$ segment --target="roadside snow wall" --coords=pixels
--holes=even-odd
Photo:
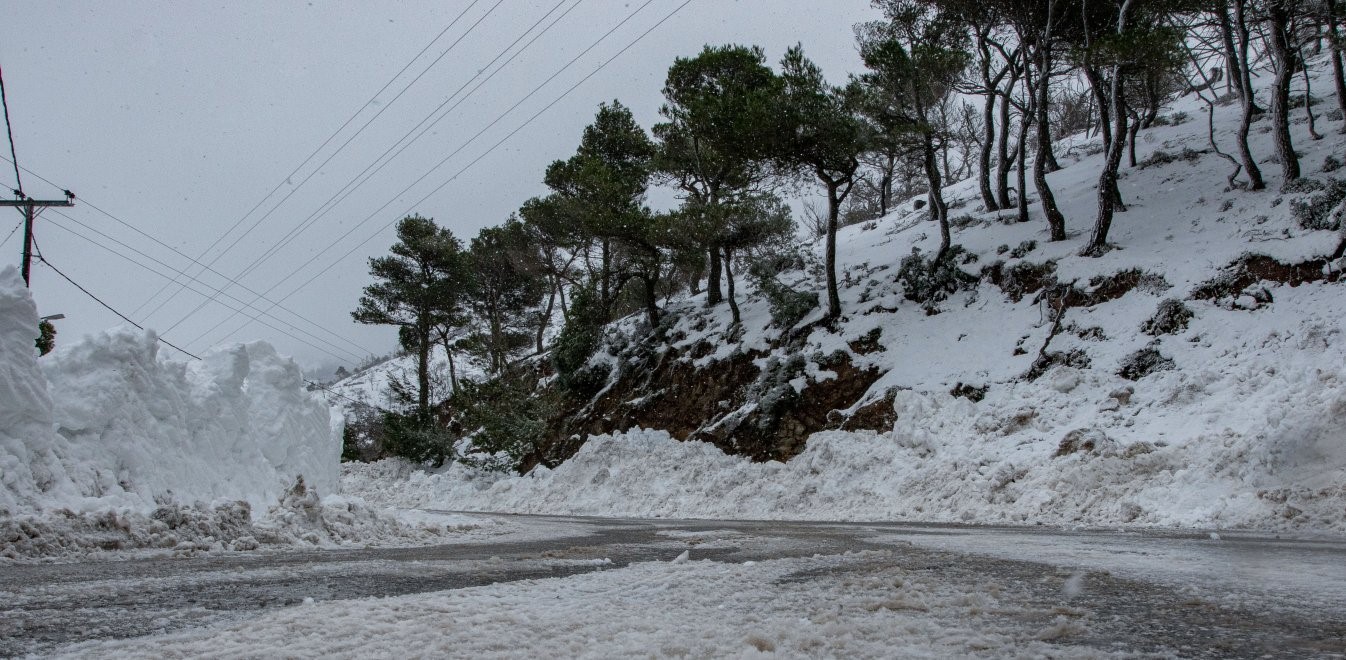
[[[0,509],[16,514],[62,508],[86,512],[118,507],[149,511],[161,503],[243,499],[260,511],[277,502],[299,475],[322,495],[337,492],[341,426],[331,424],[328,406],[305,391],[299,367],[263,342],[230,346],[209,351],[200,362],[186,364],[159,358],[155,334],[122,328],[87,337],[38,360],[33,340],[38,322],[34,303],[13,266],[0,271],[0,484]]]

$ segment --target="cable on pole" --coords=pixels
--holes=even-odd
[[[24,221],[20,221],[14,228],[6,237],[3,241],[0,241],[0,247],[7,243],[10,238],[12,238],[23,225]]]
[[[7,133],[16,180],[16,191],[22,199],[23,193],[23,189],[21,177],[16,155],[15,148],[7,102],[7,96],[5,92],[2,69],[0,69],[0,105],[3,105],[3,112],[5,120]]]
[[[84,204],[115,222],[191,262],[204,268],[203,272],[210,272],[222,278],[228,278],[223,273],[206,267],[198,261],[186,254],[150,234],[145,232],[107,211],[83,198],[80,199]],[[209,288],[211,286],[198,278],[199,276],[186,275],[186,269],[176,268],[120,241],[99,230],[89,226],[62,212],[56,211],[58,215],[113,242],[135,252],[175,273],[172,277],[151,271],[167,280],[175,280],[178,275],[186,276],[190,281],[199,283]],[[296,326],[287,322],[291,327],[329,345],[354,355],[365,354],[369,353],[368,349],[334,332],[323,325],[309,319],[286,307],[277,305],[281,310],[340,341],[356,349],[356,353],[337,347],[329,342],[320,339],[310,332],[301,330]],[[43,182],[59,188],[60,186],[27,167],[21,167],[22,171]],[[66,227],[56,224],[60,228],[88,241],[89,239]],[[256,291],[245,286],[240,285],[245,292],[258,295]],[[241,304],[242,300],[234,296],[226,294],[230,298]],[[104,249],[108,249],[105,245],[91,241],[95,245]],[[125,255],[109,250],[118,256],[128,259]],[[267,314],[272,318],[284,322],[278,316]],[[23,225],[21,221],[10,237]],[[205,296],[195,289],[189,289],[194,293]],[[6,158],[0,155],[0,159],[9,162]],[[261,298],[266,302],[272,302],[268,299]]]

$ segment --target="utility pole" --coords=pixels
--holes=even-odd
[[[0,200],[0,207],[15,207],[20,208],[24,215],[24,237],[21,272],[26,286],[30,286],[31,263],[33,240],[33,226],[39,208],[54,207],[70,207],[74,205],[74,195],[65,190],[66,200],[37,200],[25,196],[14,200]]]

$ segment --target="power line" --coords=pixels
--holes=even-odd
[[[363,105],[285,178],[227,230],[214,240],[197,258],[203,258],[288,182],[366,109],[399,77],[436,42],[465,16],[480,0],[473,0],[457,16]],[[395,96],[392,100],[385,104],[321,164],[311,172],[265,215],[250,227],[237,239],[212,259],[210,265],[217,261],[281,204],[291,196],[338,154],[390,107],[413,85],[451,51],[504,1],[499,0],[493,6]],[[138,306],[137,312],[166,289],[174,285],[172,281],[162,287]],[[149,313],[154,315],[176,292]]]
[[[364,219],[262,293],[267,294],[315,261],[419,183],[474,141],[579,59],[598,45],[654,0],[648,0],[578,55],[527,94],[524,98],[500,115],[466,142]],[[469,168],[526,127],[592,77],[686,7],[692,0],[685,1],[564,92],[448,179],[408,208],[404,215],[446,186]],[[397,222],[394,218],[344,254],[274,303],[283,302],[335,266],[355,251]],[[233,313],[206,332],[211,332],[238,315]],[[246,321],[225,335],[230,337],[247,325]]]
[[[195,264],[203,267],[203,271],[196,276],[187,275],[188,278],[209,287],[204,281],[198,279],[200,274],[208,271],[222,278],[228,278],[224,274],[205,266],[188,255],[152,235],[145,232],[107,211],[81,197],[81,202],[108,218],[181,257]],[[282,306],[281,310],[287,312],[298,319],[353,347],[361,353],[368,353],[367,349],[320,324],[304,317],[296,312]],[[122,242],[96,229],[85,224],[62,212],[56,211],[59,215],[89,230],[134,250],[134,249]],[[176,279],[177,275],[186,275],[186,269],[179,269],[136,250],[136,252],[168,268],[175,273],[172,279]],[[60,188],[58,185],[27,167],[21,167],[22,171],[50,185]],[[256,290],[240,285],[247,293],[257,295]],[[242,304],[240,299],[230,296],[234,300]],[[1,155],[0,160],[7,160]],[[268,299],[262,299],[268,302],[272,302]],[[313,336],[310,332],[305,333]],[[70,229],[62,227],[68,231]]]
[[[38,260],[44,264],[61,277],[104,307],[128,323],[144,332],[145,328],[111,306],[66,275],[47,260],[39,251],[37,255]],[[177,346],[155,333],[155,338],[166,345],[182,353],[198,360],[202,358]]]
[[[194,276],[188,274],[138,249],[81,222],[63,213],[57,213],[64,218],[146,259],[166,268],[177,275],[185,275],[190,281],[203,285],[207,291],[219,291],[216,288]],[[336,358],[345,360],[352,359],[356,361],[360,360],[360,354],[341,347],[268,313],[267,316],[290,327],[293,331],[301,333],[337,351],[345,353],[344,358],[290,333],[284,333],[290,337]],[[53,222],[54,225],[123,258],[134,262],[135,260],[87,237],[63,225]],[[284,310],[316,327],[317,324],[307,320],[290,310]],[[247,306],[242,300],[226,293],[227,297],[242,305]],[[355,347],[358,351],[367,352],[363,347],[343,339]],[[194,293],[206,295],[195,289],[189,289]],[[285,332],[274,326],[267,326],[282,332]],[[234,307],[225,306],[230,310]]]
[[[304,379],[308,384],[323,390],[333,395],[350,402],[361,405],[366,405],[382,412],[391,412],[391,411],[365,401],[361,401],[347,396],[311,379]]]
[[[420,139],[430,128],[444,118],[512,61],[579,4],[579,0],[507,61],[471,90],[437,119],[409,141],[403,142],[420,128],[469,85],[553,13],[569,0],[561,0],[481,69],[450,95],[416,125],[396,141],[343,187],[321,204],[317,209],[230,280],[232,285],[276,254],[295,238],[366,182],[413,143]],[[203,308],[210,301],[205,301],[185,314],[170,326],[170,330],[179,325]],[[384,161],[385,156],[397,149],[399,144],[403,146]],[[201,338],[197,336],[190,344]]]
[[[0,241],[0,246],[3,246],[11,238],[17,233],[18,229],[23,226],[24,221],[20,221],[14,228],[6,237],[3,241]]]
[[[12,161],[16,177],[16,191],[22,198],[23,192],[22,183],[18,165],[7,102],[7,97],[3,80],[3,72],[0,68],[0,105],[3,105],[3,111],[11,154]]]
[[[88,238],[56,222],[51,222],[52,226],[80,238],[153,274],[168,280],[171,276],[144,264],[103,244]],[[283,329],[262,320],[257,319],[260,324],[288,337],[339,360],[350,360],[349,356],[342,356],[327,350],[292,334]],[[185,289],[200,296],[205,296],[205,293],[195,288],[189,286]],[[232,307],[219,303],[232,311],[237,311]]]
[[[584,1],[578,0],[525,44],[485,78],[435,119],[436,114],[531,32],[558,8],[569,0],[562,1],[507,46],[471,78],[451,94],[415,126],[390,146],[363,170],[324,202],[299,225],[292,229],[240,273],[235,280],[244,277],[258,266],[272,258],[302,233],[329,213],[423,136],[511,63],[541,37]]]

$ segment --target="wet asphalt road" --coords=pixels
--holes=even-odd
[[[253,616],[267,609],[295,606],[310,598],[318,601],[400,595],[620,568],[635,562],[668,560],[689,548],[695,558],[730,562],[755,561],[884,549],[890,562],[972,592],[989,579],[1012,586],[1019,612],[1089,610],[1089,631],[1070,641],[1108,651],[1128,650],[1168,657],[1346,657],[1346,542],[1341,539],[1284,539],[1254,535],[1069,531],[1051,529],[854,523],[630,520],[496,515],[514,529],[546,528],[529,540],[487,541],[413,548],[205,554],[186,558],[152,557],[58,563],[0,564],[0,656],[40,654],[83,640],[134,637]],[[1023,626],[1042,626],[1046,621],[1023,620]]]

